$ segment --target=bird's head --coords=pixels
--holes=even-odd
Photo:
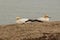
[[[17,15],[16,20],[22,19],[18,16]]]
[[[46,14],[42,17],[47,18],[52,18],[48,16],[48,14]]]

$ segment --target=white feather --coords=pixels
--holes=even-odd
[[[16,23],[24,23],[28,20],[30,20],[26,18],[22,18],[16,17],[20,19],[16,20]]]
[[[36,19],[38,20],[45,21],[49,21],[49,17],[46,13],[43,17]]]
[[[45,21],[49,21],[49,18],[45,18],[41,17],[41,18],[36,19],[38,20]]]

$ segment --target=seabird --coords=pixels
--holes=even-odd
[[[42,21],[49,21],[49,18],[52,18],[50,17],[46,14],[40,18],[36,19]]]
[[[16,23],[20,24],[18,23],[24,23],[28,21],[30,19],[24,18],[16,17]]]

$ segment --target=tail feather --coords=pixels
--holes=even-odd
[[[35,19],[35,20],[30,19],[25,22],[30,22],[28,21],[33,22],[43,22],[43,21]]]
[[[30,22],[28,21],[32,22],[35,21],[31,19],[30,19],[25,22]]]
[[[34,22],[36,21],[37,22],[43,22],[43,21],[35,19]]]

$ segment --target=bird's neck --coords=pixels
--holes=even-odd
[[[15,19],[18,20],[19,20],[19,18]]]

